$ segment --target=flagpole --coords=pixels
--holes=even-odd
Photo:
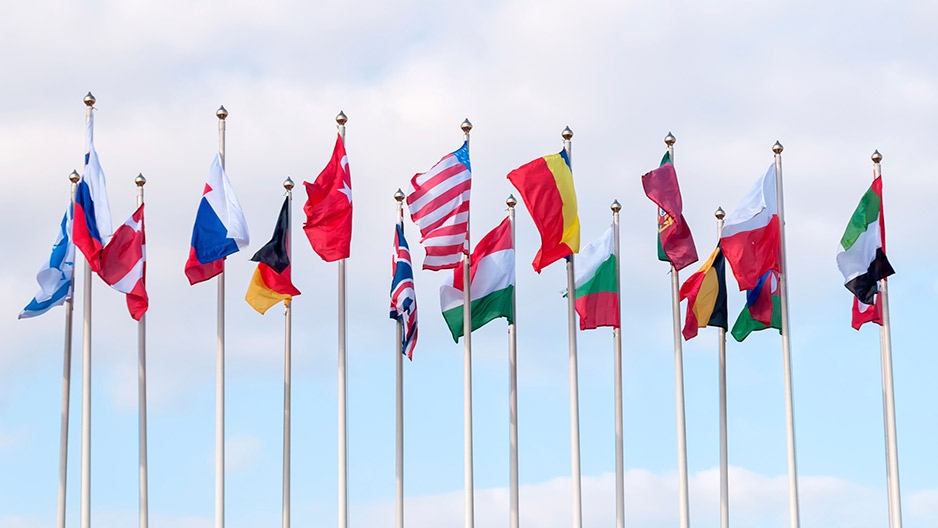
[[[614,344],[615,409],[616,463],[616,528],[624,528],[625,520],[624,479],[623,414],[622,355],[621,321],[620,326],[613,328]],[[621,315],[620,244],[620,224],[619,217],[621,209],[620,204],[616,199],[611,205],[614,229],[614,250],[615,262],[617,307]]]
[[[779,276],[779,284],[781,303],[781,322],[786,405],[786,417],[789,491],[789,511],[791,528],[798,528],[800,524],[795,441],[792,374],[790,344],[789,316],[787,284],[787,261],[783,196],[782,167],[781,155],[783,148],[780,142],[776,141],[772,148],[774,154],[776,174],[776,189],[780,227],[780,256],[781,272]]]
[[[574,254],[567,257],[567,290],[568,312],[568,335],[569,355],[570,411],[571,457],[573,528],[582,528],[582,507],[579,428],[578,382],[576,321],[575,308],[575,287]],[[569,127],[565,127],[561,134],[564,141],[563,146],[572,173],[572,142],[573,132]]]
[[[882,315],[882,324],[880,329],[881,345],[881,357],[883,372],[884,411],[886,424],[887,482],[889,501],[890,528],[901,528],[902,524],[898,459],[898,452],[893,377],[890,321],[887,285],[886,278],[879,280]],[[871,158],[874,163],[874,177],[881,177],[881,164],[882,156],[877,149]]]
[[[215,447],[215,528],[224,528],[225,522],[225,273],[224,268],[217,278],[217,347],[216,370],[216,424]],[[224,170],[226,159],[225,145],[226,121],[228,113],[223,105],[215,112],[218,119],[219,141],[219,152],[222,166]]]
[[[91,371],[92,291],[92,270],[91,265],[86,259],[84,270],[83,329],[82,384],[82,441],[81,464],[81,503],[80,507],[81,521],[81,528],[90,528],[91,524],[90,499],[91,469]],[[86,123],[90,122],[96,98],[89,92],[82,100],[86,106]]]
[[[518,422],[517,399],[517,329],[516,286],[512,291],[512,312],[513,322],[508,326],[509,336],[509,397],[510,417],[509,430],[510,452],[509,468],[510,480],[509,500],[510,528],[519,528],[519,479],[518,456]],[[515,208],[518,201],[512,194],[505,200],[508,207],[508,216],[510,228],[512,249],[515,249]]]
[[[463,329],[464,351],[464,464],[465,528],[474,528],[474,492],[473,459],[472,408],[471,339],[472,326],[471,321],[471,279],[470,270],[471,264],[468,249],[470,247],[469,222],[467,222],[467,252],[463,260]],[[466,119],[459,125],[464,134],[464,138],[468,148],[472,124]]]
[[[143,314],[138,322],[138,447],[139,467],[138,472],[139,484],[139,528],[148,528],[148,468],[147,445],[146,354],[146,314]],[[138,209],[144,202],[144,187],[147,179],[140,173],[134,180],[137,187],[137,197],[136,201]]]
[[[347,259],[342,258],[338,263],[338,417],[339,421],[338,432],[338,528],[348,528],[348,485],[347,476],[348,472],[347,407],[347,309],[346,297],[347,283]],[[348,117],[341,111],[336,117],[337,128],[344,146],[345,140],[345,125]]]
[[[396,528],[403,528],[404,522],[404,510],[403,506],[404,490],[403,476],[404,472],[404,454],[403,443],[404,439],[403,418],[403,352],[401,348],[403,340],[403,319],[399,319],[396,323],[396,339],[395,352],[396,374],[396,395],[395,399],[396,407],[396,497],[395,509]],[[398,189],[394,196],[397,203],[397,223],[403,229],[403,201],[406,197],[402,190]]]
[[[284,301],[284,395],[283,436],[282,517],[282,528],[289,528],[291,521],[291,407],[292,385],[292,299]],[[292,261],[292,190],[295,184],[288,176],[283,183],[287,198],[287,251],[288,261]]]
[[[68,437],[70,405],[71,356],[73,331],[74,283],[73,279],[72,292],[65,301],[65,339],[63,359],[62,401],[60,434],[59,473],[57,511],[57,528],[66,528],[66,509],[67,473],[68,443]],[[73,218],[74,205],[80,176],[74,169],[69,176],[71,184],[71,210],[69,214]],[[69,243],[75,243],[72,234],[68,233]]]
[[[719,392],[720,448],[720,493],[721,515],[721,528],[728,528],[729,524],[728,468],[727,416],[726,352],[726,329],[719,327],[718,332],[719,362]],[[720,206],[714,213],[717,221],[718,240],[722,238],[725,212]]]
[[[672,263],[671,269],[673,340],[674,345],[675,365],[677,436],[679,475],[680,512],[680,528],[686,528],[690,527],[687,456],[685,406],[683,372],[683,362],[680,305],[680,287],[679,272]],[[664,140],[666,144],[671,161],[674,162],[674,145],[676,138],[669,132]]]

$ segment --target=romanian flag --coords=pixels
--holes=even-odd
[[[532,264],[535,271],[539,273],[546,266],[562,258],[579,252],[580,240],[580,227],[577,214],[577,205],[572,173],[566,151],[534,160],[510,172],[507,177],[520,194],[541,236],[541,247],[538,251]]]
[[[683,335],[686,341],[698,335],[698,328],[704,328],[708,326],[720,327],[726,330],[728,326],[727,295],[725,276],[725,260],[719,244],[709,258],[698,271],[693,274],[685,281],[680,290],[680,300],[688,299]]]
[[[301,295],[291,282],[289,246],[289,198],[285,198],[272,238],[268,243],[255,253],[251,260],[259,262],[248,288],[245,299],[255,310],[262,314],[281,301],[288,304],[294,295]]]

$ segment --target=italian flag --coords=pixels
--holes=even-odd
[[[576,261],[575,276],[575,306],[580,318],[580,329],[584,330],[607,326],[619,328],[620,318],[617,267],[614,251],[614,229],[611,224],[604,234],[581,249]]]
[[[895,273],[886,257],[885,250],[885,235],[883,225],[882,196],[882,177],[876,177],[871,186],[861,199],[848,224],[840,243],[841,248],[837,256],[837,264],[844,277],[846,288],[854,294],[859,302],[865,305],[873,305],[878,291],[878,281]]]
[[[470,276],[471,314],[471,330],[476,330],[494,319],[502,317],[506,318],[509,324],[513,324],[514,307],[515,257],[509,221],[507,217],[503,222],[480,240],[471,256]],[[440,297],[443,316],[455,341],[464,334],[464,308],[463,267],[459,266],[440,288]]]

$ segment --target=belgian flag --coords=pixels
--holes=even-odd
[[[289,198],[285,198],[271,240],[256,252],[251,260],[259,262],[248,288],[245,299],[256,311],[263,314],[270,308],[282,301],[286,304],[290,302],[293,296],[301,294],[292,283],[291,278],[289,247],[290,224],[289,211]]]
[[[680,290],[680,300],[688,299],[687,311],[683,331],[685,341],[697,336],[699,328],[710,326],[719,327],[726,330],[728,326],[727,301],[727,294],[725,276],[725,260],[719,243],[702,267],[685,281]]]

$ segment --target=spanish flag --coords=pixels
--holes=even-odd
[[[292,283],[291,278],[289,247],[289,198],[285,198],[273,235],[270,241],[254,254],[251,260],[259,262],[248,288],[245,299],[256,311],[263,314],[270,308],[280,302],[289,303],[294,295],[301,295]]]
[[[541,247],[538,251],[532,264],[535,271],[539,273],[546,266],[560,259],[579,252],[580,240],[580,227],[578,219],[576,197],[571,169],[566,151],[550,155],[532,161],[510,172],[507,177],[512,184],[519,192],[541,236]]]
[[[702,267],[685,281],[680,290],[680,300],[688,299],[683,335],[686,341],[698,335],[698,328],[710,326],[720,327],[726,330],[728,326],[727,301],[725,274],[725,260],[719,244]]]

